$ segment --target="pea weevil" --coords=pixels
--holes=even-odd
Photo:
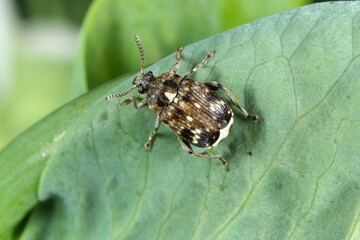
[[[213,58],[215,51],[208,53],[204,59],[191,70],[183,76],[176,74],[180,61],[181,53],[183,48],[178,48],[176,55],[176,60],[170,71],[155,77],[151,71],[144,73],[144,67],[145,63],[144,52],[139,36],[135,34],[135,41],[140,54],[141,63],[140,67],[141,75],[135,77],[132,82],[133,86],[128,90],[110,95],[106,97],[107,100],[114,99],[128,94],[136,88],[140,94],[146,94],[146,97],[138,105],[135,96],[124,100],[125,105],[133,102],[135,109],[139,109],[147,105],[157,115],[153,130],[144,146],[148,150],[150,149],[161,122],[165,124],[176,136],[183,149],[190,154],[196,157],[204,157],[215,158],[221,161],[223,166],[227,171],[227,161],[220,155],[207,152],[198,153],[194,153],[190,145],[191,144],[201,148],[210,148],[215,146],[221,141],[226,138],[233,123],[233,118],[234,114],[228,103],[221,98],[215,91],[219,90],[223,90],[233,103],[240,111],[245,119],[249,119],[255,122],[259,119],[257,115],[249,115],[245,109],[241,107],[236,99],[233,95],[227,88],[216,82],[199,83],[191,79],[192,74],[205,65]]]

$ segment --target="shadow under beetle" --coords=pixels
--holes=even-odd
[[[144,67],[145,61],[143,48],[139,36],[135,34],[135,40],[140,54],[141,62],[141,75],[134,78],[132,82],[133,86],[126,91],[113,94],[106,97],[107,100],[127,95],[136,88],[140,94],[146,94],[146,97],[138,105],[135,96],[124,100],[125,105],[133,102],[135,108],[139,109],[147,105],[153,112],[157,115],[153,130],[145,144],[146,150],[150,149],[156,133],[162,121],[177,137],[183,149],[190,154],[196,157],[207,157],[219,159],[227,171],[227,161],[220,155],[207,152],[198,153],[194,153],[190,144],[194,145],[201,148],[210,148],[215,146],[221,141],[228,136],[229,131],[233,123],[233,112],[228,103],[221,98],[215,91],[219,90],[223,90],[233,103],[241,112],[245,119],[249,119],[255,122],[259,119],[257,115],[249,115],[245,109],[241,107],[236,99],[233,95],[227,88],[216,82],[199,83],[191,79],[191,75],[206,64],[212,59],[215,51],[208,53],[204,59],[191,70],[183,76],[176,74],[179,65],[181,54],[183,47],[177,50],[175,63],[169,72],[163,73],[156,78],[151,71],[144,73]]]

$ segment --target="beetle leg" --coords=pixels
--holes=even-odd
[[[144,146],[146,150],[149,150],[151,148],[152,144],[152,143],[154,140],[154,138],[160,126],[161,120],[160,122],[160,118],[161,117],[157,116],[154,126],[154,130],[153,131],[150,135],[147,142],[146,142]]]
[[[180,47],[177,50],[176,57],[176,61],[172,68],[171,67],[170,73],[175,74],[179,66],[180,59],[182,50],[184,48]]]
[[[247,111],[242,107],[239,104],[237,100],[231,92],[225,87],[219,83],[212,81],[213,82],[209,82],[203,83],[211,89],[215,91],[220,89],[224,91],[226,95],[230,98],[233,103],[241,112],[245,119],[250,119],[254,122],[258,121],[258,119],[259,119],[257,115],[249,115]]]
[[[213,57],[215,52],[214,50],[210,52],[209,52],[203,60],[191,70],[187,73],[185,74],[184,79],[190,78],[192,74],[198,70],[200,68],[207,64],[209,60],[211,60]]]
[[[137,100],[135,96],[132,97],[127,99],[126,98],[123,102],[123,104],[127,105],[131,102],[133,102],[134,106],[134,108],[138,110],[139,109],[147,105],[147,99],[143,99],[139,104],[137,104]]]
[[[221,161],[221,163],[226,171],[229,170],[227,165],[228,165],[227,161],[221,156],[216,154],[212,154],[207,152],[198,153],[194,153],[189,143],[188,143],[184,141],[179,137],[177,137],[180,144],[184,150],[193,156],[201,158],[215,158]]]
[[[185,142],[179,137],[177,137],[179,142],[183,149],[184,150],[190,154],[193,154],[193,151],[189,143]]]
[[[215,158],[221,161],[221,163],[226,171],[228,171],[229,170],[227,161],[221,156],[217,154],[212,154],[205,151],[206,152],[198,153],[193,153],[192,155],[196,157],[203,158],[203,157],[205,158],[209,157],[211,158]]]

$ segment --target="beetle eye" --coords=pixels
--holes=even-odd
[[[138,92],[141,94],[145,93],[147,90],[143,84],[139,84],[138,87]]]
[[[153,73],[154,72],[150,71],[146,73],[145,76],[153,76]]]
[[[154,77],[154,76],[152,71],[147,72],[144,76],[144,78],[148,80],[149,81],[151,81]]]

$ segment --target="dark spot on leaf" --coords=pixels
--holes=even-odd
[[[91,151],[89,150],[92,150],[92,147],[90,143],[86,140],[84,142],[84,146],[87,150]]]
[[[110,192],[113,191],[114,189],[115,191],[118,185],[118,181],[114,176],[111,180],[110,184],[109,184],[107,189],[109,193]]]
[[[109,120],[108,119],[108,113],[107,112],[103,112],[100,116],[100,120],[103,121]]]

